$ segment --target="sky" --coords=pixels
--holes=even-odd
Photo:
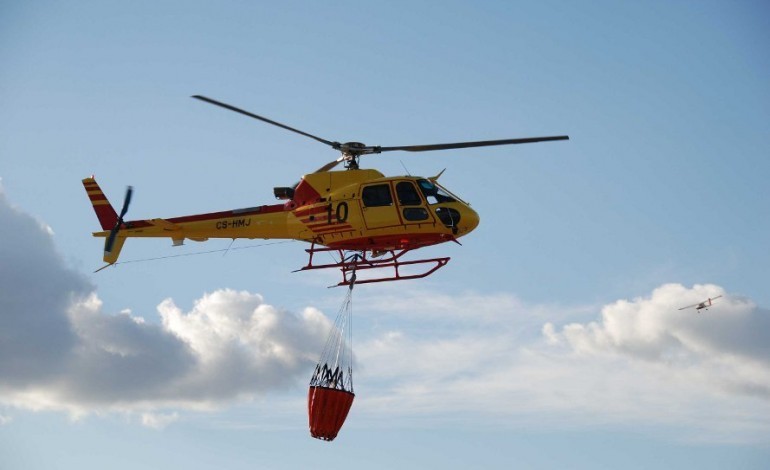
[[[303,2],[55,2],[0,2],[0,469],[304,468],[331,460],[337,468],[765,468],[770,456],[770,194],[766,136],[770,134],[770,10],[765,1],[571,2]],[[302,242],[239,241],[215,240],[172,248],[168,240],[128,240],[117,266],[100,272],[103,243],[90,235],[100,227],[79,180],[93,174],[114,205],[119,205],[128,184],[135,188],[128,219],[178,216],[270,204],[274,186],[288,186],[338,155],[312,140],[189,98],[204,94],[330,140],[393,146],[569,134],[570,141],[367,157],[360,163],[389,175],[441,175],[441,183],[470,203],[481,217],[479,228],[456,243],[425,248],[423,256],[451,256],[450,264],[424,280],[356,286],[353,297],[355,403],[337,439],[329,444],[308,436],[306,396],[308,381],[345,292],[326,288],[339,280],[339,272],[291,272],[307,263]],[[720,295],[708,312],[678,308]]]

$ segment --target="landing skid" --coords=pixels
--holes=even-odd
[[[314,242],[310,248],[305,250],[309,255],[309,264],[293,272],[319,269],[338,268],[342,273],[342,281],[335,286],[329,287],[349,286],[353,283],[360,284],[405,280],[423,278],[433,273],[448,263],[449,257],[401,261],[401,257],[412,250],[411,249],[391,250],[377,252],[367,251],[359,251],[351,252],[340,249],[324,247],[316,247]],[[369,279],[355,278],[356,273],[370,269],[392,269],[393,275],[386,277],[377,277]],[[313,264],[315,254],[324,252],[331,253],[336,253],[341,261],[325,264]],[[416,274],[401,274],[400,268],[406,266],[418,266],[420,265],[428,265],[427,270]]]

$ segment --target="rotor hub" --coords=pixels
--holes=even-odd
[[[364,144],[360,142],[348,142],[341,144],[339,149],[342,151],[343,155],[351,155],[356,156],[368,153],[370,153],[366,151],[370,148]]]
[[[342,153],[341,160],[345,162],[344,164],[346,169],[359,169],[358,160],[361,155],[375,153],[375,147],[370,147],[360,142],[348,142],[340,144],[339,149]]]

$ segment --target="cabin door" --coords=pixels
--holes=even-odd
[[[362,212],[367,229],[371,229],[387,227],[399,225],[400,221],[395,203],[394,202],[390,183],[381,183],[363,186],[361,196]]]

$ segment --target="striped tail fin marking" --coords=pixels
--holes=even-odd
[[[117,222],[118,216],[115,210],[109,202],[96,181],[93,176],[82,180],[82,182],[103,230],[111,230]]]

